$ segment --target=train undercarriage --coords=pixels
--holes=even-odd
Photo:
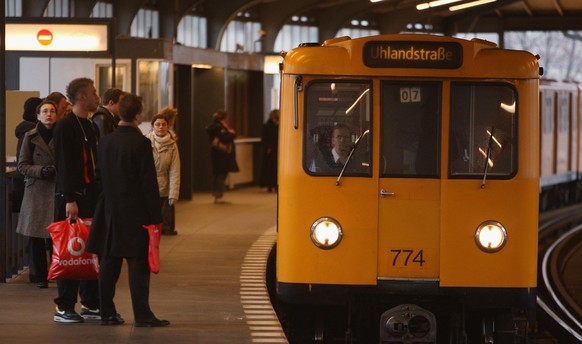
[[[446,295],[433,292],[430,296],[418,294],[418,288],[412,288],[408,294],[384,294],[376,292],[367,292],[367,288],[356,288],[357,292],[350,292],[346,286],[327,288],[311,285],[306,288],[280,284],[277,288],[274,269],[274,259],[270,259],[267,276],[272,302],[290,343],[295,344],[317,343],[322,344],[368,344],[372,343],[391,344],[418,344],[425,343],[442,344],[505,344],[528,343],[529,323],[534,323],[535,291],[513,290],[506,292],[489,289],[479,290],[475,295],[464,289],[457,289]]]

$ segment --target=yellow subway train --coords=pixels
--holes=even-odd
[[[529,52],[505,50],[490,42],[420,34],[397,34],[352,39],[345,37],[328,40],[321,44],[305,44],[285,54],[281,67],[281,104],[276,272],[277,309],[286,309],[281,318],[290,343],[518,343],[527,341],[528,321],[534,308],[537,273],[537,232],[540,183],[540,124],[539,111],[540,69],[537,58]]]
[[[550,80],[540,80],[540,156],[541,160],[540,173],[540,211],[557,208],[576,203],[582,202],[582,116],[581,89],[579,84],[571,82],[558,82]]]

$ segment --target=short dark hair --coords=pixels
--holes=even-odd
[[[73,105],[76,103],[77,98],[82,91],[83,90],[90,85],[94,84],[94,81],[91,79],[83,77],[72,80],[67,86],[66,89],[66,93],[69,100]]]
[[[50,100],[56,104],[58,104],[62,99],[66,99],[65,95],[60,92],[56,91],[51,93],[44,99]]]
[[[213,115],[213,120],[216,121],[220,121],[226,118],[227,117],[227,113],[226,111],[222,109],[217,109]]]
[[[169,120],[167,116],[163,114],[157,114],[152,118],[151,122],[152,128],[154,125],[155,121],[159,119],[163,119],[165,120],[167,124],[169,124]]]
[[[135,120],[136,116],[142,112],[143,106],[142,97],[132,94],[127,93],[119,102],[119,115],[123,121],[127,122],[131,122]]]
[[[115,88],[110,88],[104,92],[102,99],[102,103],[103,105],[107,105],[111,100],[115,104],[117,104],[120,100],[120,98],[125,92],[119,89]]]
[[[36,108],[36,114],[38,115],[40,112],[42,106],[46,104],[49,104],[53,106],[55,110],[56,111],[58,107],[56,103],[53,101],[48,99],[44,99],[44,100],[40,102],[38,106]]]

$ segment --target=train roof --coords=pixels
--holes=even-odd
[[[343,37],[328,40],[321,44],[305,44],[288,52],[285,57],[283,65],[283,74],[303,74],[359,76],[384,76],[459,78],[493,78],[538,79],[540,74],[538,58],[526,51],[501,49],[494,43],[478,39],[467,40],[445,36],[418,34],[394,34],[373,36],[354,39]]]

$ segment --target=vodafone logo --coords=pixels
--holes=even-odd
[[[37,41],[42,45],[46,46],[50,45],[53,39],[53,35],[51,31],[45,29],[41,29],[37,34]]]
[[[81,238],[77,237],[72,237],[68,242],[68,243],[67,247],[69,252],[74,256],[79,256],[83,254],[85,250],[85,243]]]

